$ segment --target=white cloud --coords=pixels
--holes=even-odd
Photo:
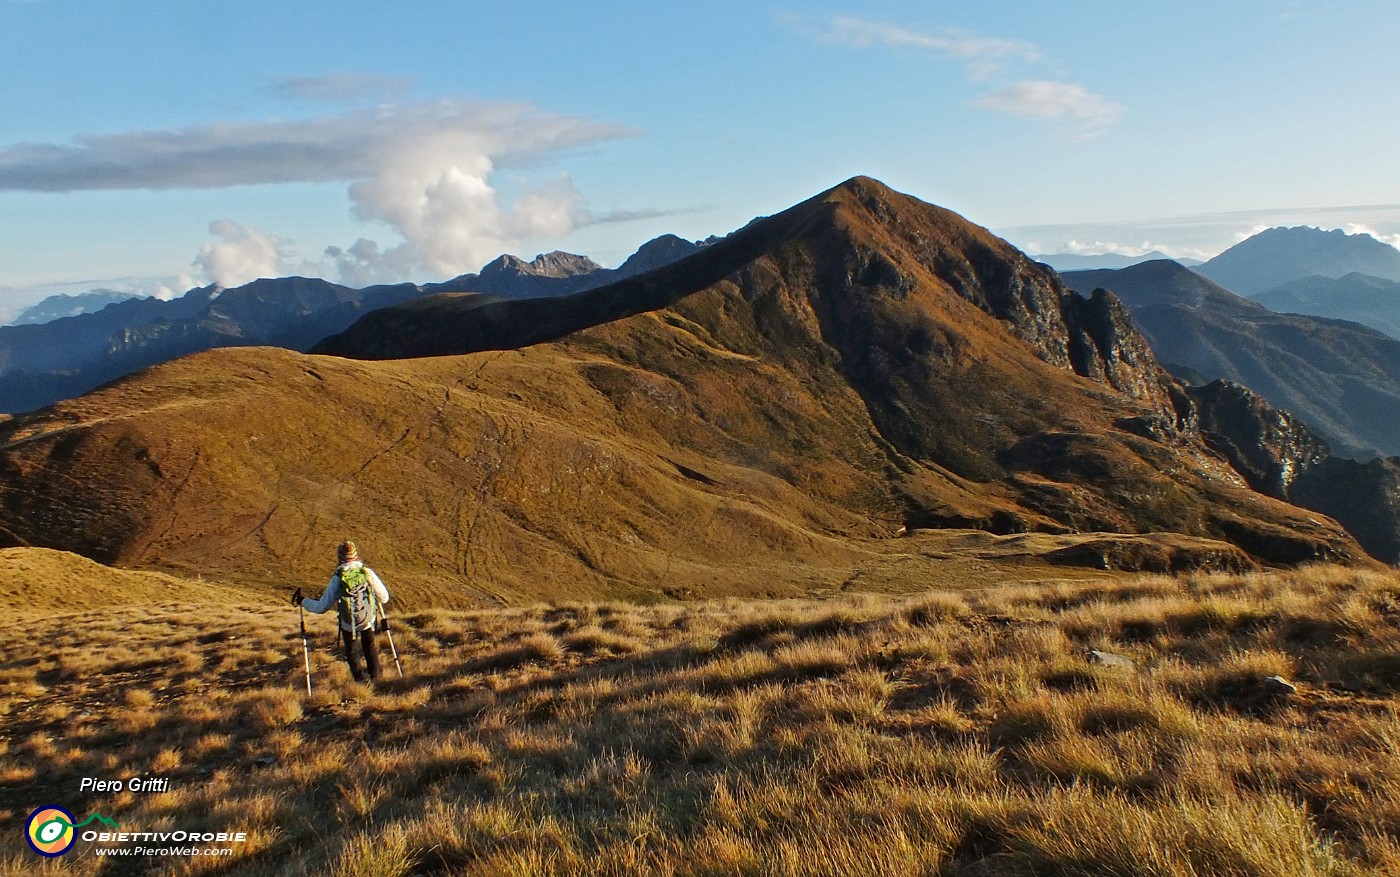
[[[1028,42],[988,37],[962,31],[946,30],[935,35],[895,25],[848,16],[832,16],[818,23],[790,17],[785,20],[825,41],[860,48],[884,47],[927,50],[965,63],[973,78],[982,79],[995,75],[1009,62],[1035,62],[1041,60],[1042,54],[1036,46]]]
[[[1098,256],[1103,255],[1120,255],[1132,257],[1144,256],[1155,252],[1171,258],[1181,258],[1205,260],[1211,257],[1214,253],[1195,248],[1178,246],[1147,240],[1134,244],[1101,240],[1082,240],[1070,237],[1046,248],[1037,240],[1030,241],[1026,244],[1025,251],[1033,254]]]
[[[197,285],[195,278],[190,273],[182,273],[176,277],[152,280],[138,286],[135,291],[139,294],[154,297],[158,299],[167,301],[181,296]]]
[[[1368,235],[1378,240],[1400,249],[1400,233],[1394,234],[1387,234],[1367,225],[1355,222],[1346,224],[1344,231],[1349,235],[1362,234]]]
[[[443,278],[472,270],[529,239],[562,237],[584,224],[625,219],[628,215],[595,217],[584,207],[584,197],[565,174],[522,189],[507,203],[492,181],[500,168],[530,169],[566,150],[632,134],[629,129],[579,117],[547,113],[523,104],[444,101],[403,106],[392,106],[309,119],[201,126],[171,131],[140,131],[79,138],[69,144],[17,144],[0,150],[0,190],[52,191],[201,188],[273,183],[343,181],[356,218],[386,225],[402,236],[402,243],[386,247],[365,238],[345,249],[329,247],[320,262],[296,264],[290,243],[268,232],[223,218],[210,226],[216,239],[203,244],[193,263],[210,281],[229,286],[294,270],[331,275],[357,285],[406,279],[421,271]],[[364,84],[323,79],[298,81],[303,91],[352,89]]]
[[[0,190],[62,192],[70,191],[211,188],[268,183],[354,181],[373,177],[384,165],[411,151],[440,153],[451,144],[467,144],[474,153],[490,155],[497,166],[523,166],[567,149],[633,134],[629,129],[578,117],[546,113],[524,104],[443,101],[377,108],[311,119],[218,124],[163,131],[142,131],[80,137],[69,143],[19,143],[0,149]]]
[[[1003,79],[1008,65],[1044,66],[1047,60],[1039,46],[1025,41],[985,36],[957,30],[929,33],[897,25],[850,16],[809,17],[792,14],[777,15],[779,22],[800,33],[825,42],[859,48],[911,49],[928,51],[963,63],[971,80],[981,83]],[[1122,112],[1123,107],[1077,84],[1060,81],[1028,79],[1006,83],[979,98],[974,104],[986,109],[1017,117],[1055,121],[1067,124],[1074,135],[1084,140],[1101,134]]]
[[[1144,255],[1155,250],[1166,252],[1159,247],[1145,241],[1139,245],[1130,245],[1113,242],[1097,241],[1087,242],[1071,239],[1063,243],[1059,252],[1068,254],[1083,255],[1093,255],[1118,254],[1132,256]]]
[[[224,219],[210,223],[210,231],[221,240],[203,243],[193,263],[213,282],[224,287],[235,287],[263,277],[277,277],[285,274],[292,253],[289,242],[256,228]]]
[[[351,185],[350,195],[357,218],[387,223],[403,237],[405,242],[376,256],[365,246],[355,256],[359,263],[356,275],[393,276],[396,268],[415,266],[441,277],[473,271],[494,257],[516,247],[522,239],[561,238],[593,220],[583,206],[583,196],[566,176],[522,193],[509,205],[504,205],[489,179],[495,167],[486,145],[469,136],[440,138],[417,144],[389,156],[374,178]]]
[[[354,287],[362,287],[376,284],[397,282],[411,276],[417,269],[411,249],[404,244],[384,252],[376,241],[360,238],[346,250],[331,245],[324,252],[324,271],[307,273],[334,276],[343,284]]]
[[[978,102],[982,107],[1017,117],[1070,122],[1079,136],[1087,138],[1098,135],[1122,113],[1121,106],[1074,83],[1048,80],[1028,80],[1011,83],[983,96]]]
[[[1275,226],[1269,223],[1256,223],[1247,229],[1242,231],[1236,231],[1234,234],[1234,242],[1239,243],[1254,236]]]

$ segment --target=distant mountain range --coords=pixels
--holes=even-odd
[[[237,288],[200,287],[170,301],[128,298],[97,311],[29,325],[0,327],[0,412],[32,410],[87,391],[107,381],[180,356],[217,347],[270,345],[305,351],[322,338],[345,329],[366,311],[437,292],[460,291],[510,298],[529,298],[567,295],[635,275],[699,251],[710,242],[689,242],[668,234],[648,242],[617,269],[605,269],[585,257],[555,251],[528,262],[507,254],[490,263],[478,274],[467,274],[443,283],[423,285],[403,284],[354,289],[318,279],[298,278],[263,279]],[[51,301],[48,312],[70,306],[70,298]]]
[[[1120,269],[1144,262],[1173,258],[1157,250],[1139,255],[1128,255],[1119,253],[1091,254],[1062,253],[1033,255],[1032,258],[1059,271],[1102,269]],[[1200,260],[1176,258],[1179,263],[1189,267],[1202,264]]]
[[[1252,297],[1269,291],[1281,285],[1313,276],[1338,278],[1354,272],[1393,281],[1400,281],[1400,250],[1366,234],[1347,234],[1340,230],[1325,231],[1308,227],[1280,228],[1267,229],[1226,250],[1198,267],[1198,272],[1237,294]]]
[[[315,278],[262,279],[235,289],[197,288],[174,300],[133,299],[113,304],[95,313],[58,319],[44,324],[0,327],[0,410],[12,412],[30,410],[71,397],[139,369],[188,354],[217,347],[271,345],[304,350],[326,335],[351,324],[362,312],[423,294],[422,288],[407,284],[355,290]]]
[[[1322,435],[1340,454],[1365,458],[1377,453],[1400,455],[1400,341],[1359,324],[1316,317],[1276,313],[1176,263],[1161,260],[1115,271],[1066,272],[1063,276],[1068,286],[1085,294],[1097,288],[1109,289],[1123,300],[1160,361],[1194,383],[1222,379],[1248,386],[1277,407],[1289,410]]]
[[[84,293],[52,295],[25,309],[12,321],[12,325],[29,325],[40,324],[65,317],[72,317],[99,311],[110,304],[140,297],[133,293],[102,289],[95,289]]]
[[[1254,301],[1276,312],[1303,314],[1354,321],[1378,330],[1400,340],[1400,282],[1353,272],[1337,278],[1314,275],[1289,282],[1252,297]]]
[[[429,291],[469,291],[511,298],[537,298],[561,296],[594,288],[648,271],[693,254],[717,239],[691,242],[668,233],[645,243],[617,269],[603,268],[588,257],[559,251],[543,254],[528,262],[513,255],[502,255],[484,267],[480,273],[462,275],[446,282],[425,287]]]

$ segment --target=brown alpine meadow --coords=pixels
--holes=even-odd
[[[790,600],[731,599],[651,606],[587,602],[403,613],[395,626],[406,672],[369,690],[354,683],[334,653],[329,624],[313,628],[313,696],[306,697],[298,631],[252,587],[221,583],[223,613],[190,598],[22,617],[25,650],[9,653],[1,669],[4,831],[13,834],[30,806],[71,797],[84,776],[168,776],[169,793],[96,795],[90,805],[131,830],[245,831],[231,858],[147,860],[148,874],[421,874],[1159,874],[1362,875],[1400,870],[1400,581],[1391,573],[1308,566],[1294,571],[1173,577],[1109,574],[986,586],[950,579],[901,582],[908,594],[849,593]],[[7,578],[24,563],[31,604],[74,579],[73,557],[13,549],[0,557]],[[43,864],[26,851],[5,854],[7,873],[125,874],[81,847],[60,861]],[[132,594],[161,594],[175,579],[127,572]],[[87,563],[78,574],[94,583],[115,573]],[[1131,666],[1093,662],[1093,651],[1131,660]]]

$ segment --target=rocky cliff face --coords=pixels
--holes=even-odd
[[[1071,292],[1065,298],[1067,348],[1070,362],[1077,373],[1108,384],[1128,396],[1151,404],[1165,419],[1174,420],[1176,413],[1167,385],[1146,340],[1134,327],[1128,311],[1116,297],[1099,288],[1087,300]]]
[[[1187,389],[1197,409],[1202,435],[1258,491],[1332,517],[1344,526],[1372,556],[1390,564],[1400,561],[1400,460],[1377,458],[1363,462],[1331,455],[1327,443],[1290,413],[1276,408],[1248,388],[1220,380],[1207,385]]]
[[[1391,565],[1400,562],[1400,458],[1376,458],[1364,463],[1345,458],[1329,457],[1304,470],[1296,480],[1289,497],[1293,502],[1328,515],[1346,527],[1371,555]]]
[[[1195,384],[1220,379],[1249,387],[1278,408],[1292,412],[1328,441],[1333,453],[1367,460],[1378,451],[1387,455],[1400,453],[1400,341],[1357,324],[1300,315],[1274,313],[1173,262],[1160,260],[1118,270],[1067,272],[1064,281],[1079,292],[1108,288],[1130,309],[1135,324],[1148,340],[1158,361]]]
[[[1289,499],[1298,478],[1306,471],[1332,456],[1326,442],[1290,413],[1273,407],[1263,397],[1243,386],[1223,381],[1215,381],[1207,385],[1189,388],[1188,392],[1198,407],[1200,428],[1208,443],[1225,457],[1246,479],[1254,489],[1280,499]]]

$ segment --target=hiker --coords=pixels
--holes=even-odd
[[[347,540],[337,547],[338,565],[321,597],[315,600],[303,598],[301,589],[297,587],[292,596],[292,603],[314,614],[324,613],[333,605],[337,606],[341,637],[350,671],[356,681],[365,681],[355,644],[358,639],[370,680],[377,679],[380,669],[374,638],[378,625],[379,607],[390,601],[389,593],[377,574],[360,560],[355,543]]]

